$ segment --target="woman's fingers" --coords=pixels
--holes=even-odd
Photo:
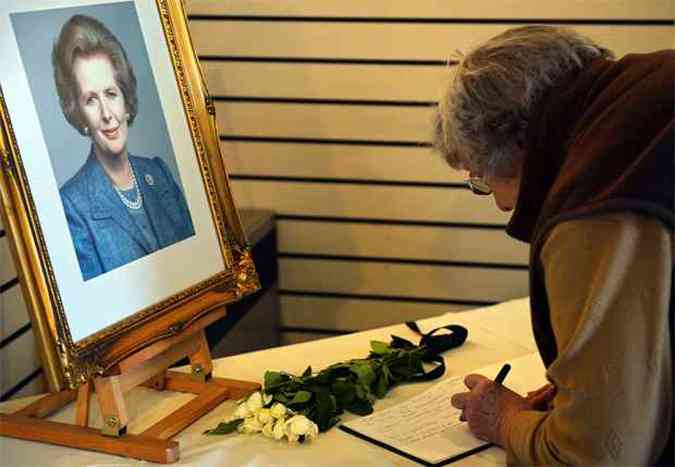
[[[552,385],[547,385],[532,393],[532,395],[528,394],[527,400],[534,410],[549,410],[549,405],[554,398],[557,392],[556,388]]]
[[[550,390],[555,388],[556,387],[549,383],[533,391],[528,392],[527,394],[527,398],[533,397]]]
[[[466,376],[464,380],[465,384],[468,388],[472,390],[474,387],[483,382],[489,382],[490,380],[484,376],[477,374],[470,374]]]
[[[466,392],[464,393],[460,393],[454,394],[451,398],[451,403],[455,408],[463,410],[466,406],[466,400],[470,393]]]

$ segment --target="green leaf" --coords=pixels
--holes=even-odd
[[[351,406],[346,408],[346,409],[355,414],[363,416],[371,414],[373,411],[373,407],[371,402],[367,400],[355,400]]]
[[[324,431],[327,430],[336,411],[336,400],[334,396],[327,392],[317,394],[317,417],[316,422],[320,431]]]
[[[377,382],[376,386],[375,391],[376,396],[381,399],[385,396],[389,388],[389,383],[388,379],[387,372],[383,371],[380,375]]]
[[[204,434],[211,435],[223,435],[231,433],[237,430],[237,427],[244,421],[243,417],[242,419],[236,419],[229,422],[222,422],[215,428],[205,431]]]
[[[282,404],[287,405],[290,401],[290,399],[285,395],[281,393],[278,393],[274,395],[274,400],[275,400],[282,403]]]
[[[264,378],[264,389],[267,394],[272,393],[285,383],[290,380],[289,376],[283,373],[274,371],[266,371]]]
[[[311,399],[312,395],[312,393],[308,391],[302,390],[301,390],[297,392],[293,398],[289,403],[290,404],[299,404],[307,402]]]
[[[379,341],[371,341],[371,346],[372,352],[378,355],[384,355],[390,352],[391,350],[387,344],[383,342]]]
[[[349,406],[352,402],[356,396],[356,392],[354,383],[342,380],[338,380],[333,383],[331,387],[332,393],[336,396],[337,405],[342,408]]]
[[[340,394],[348,391],[353,388],[354,384],[344,379],[338,379],[331,384],[331,389],[334,394]]]
[[[353,386],[355,391],[355,397],[358,399],[367,399],[367,394],[363,387],[359,384]]]
[[[357,375],[359,383],[366,388],[370,387],[370,386],[375,379],[376,375],[373,369],[372,363],[365,361],[361,361],[357,363],[354,363],[351,368],[352,372]]]
[[[428,349],[423,346],[417,346],[406,340],[393,335],[391,342],[371,341],[371,350],[367,357],[336,363],[312,375],[312,367],[307,367],[299,377],[285,372],[269,371],[265,373],[264,382],[265,393],[272,395],[274,401],[290,406],[296,413],[303,414],[316,423],[322,432],[327,430],[339,421],[339,417],[345,410],[360,415],[367,415],[373,412],[373,404],[376,399],[384,397],[391,387],[401,382],[414,381],[423,371],[422,360]],[[212,435],[230,433],[236,430],[243,419],[238,419],[230,422],[222,423],[205,433]]]

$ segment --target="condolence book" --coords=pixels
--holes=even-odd
[[[425,465],[434,466],[445,465],[493,446],[477,438],[470,432],[467,422],[459,422],[460,410],[453,407],[450,402],[453,394],[467,391],[463,375],[443,379],[420,394],[392,407],[341,425],[339,429]],[[503,385],[523,395],[546,384],[545,369],[538,354],[532,353],[521,357],[478,369],[471,372],[481,374],[493,380],[504,363],[510,363],[512,368]]]

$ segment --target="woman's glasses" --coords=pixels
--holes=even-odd
[[[488,195],[492,194],[492,190],[489,185],[485,182],[483,178],[477,177],[472,177],[468,179],[467,178],[466,183],[467,187],[476,195]]]

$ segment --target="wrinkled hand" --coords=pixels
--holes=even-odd
[[[469,427],[473,434],[480,439],[492,442],[500,446],[504,447],[506,443],[506,428],[511,417],[522,410],[529,410],[533,408],[531,404],[527,399],[481,375],[471,374],[465,378],[465,384],[471,392],[458,393],[452,396],[451,402],[454,407],[462,410],[461,421],[468,421]]]
[[[551,410],[550,409],[554,398],[557,392],[557,390],[555,386],[549,383],[534,391],[528,392],[526,398],[530,405],[532,410],[545,411]]]

